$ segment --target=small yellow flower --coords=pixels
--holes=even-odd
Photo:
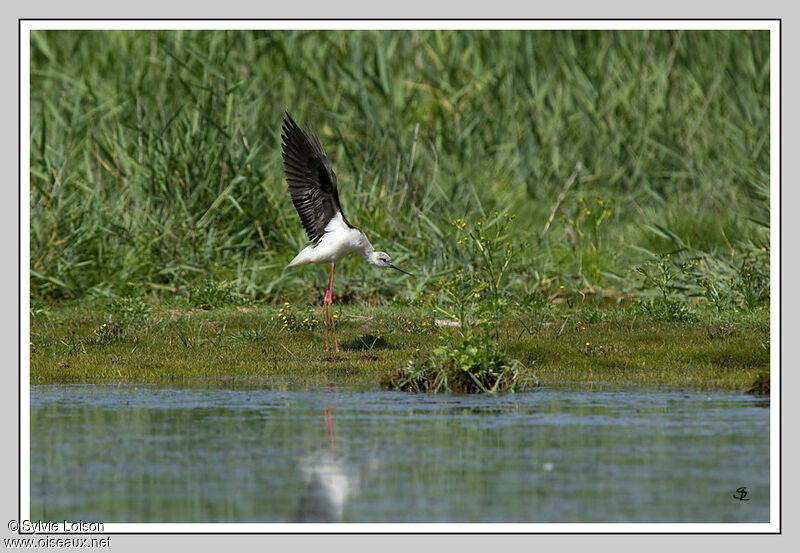
[[[305,318],[303,322],[306,323],[309,321],[309,318]]]
[[[128,286],[132,286],[134,285],[133,282],[129,281],[127,283]]]
[[[30,342],[30,346],[33,346],[34,345],[33,342]]]
[[[93,331],[94,334],[97,334],[97,330],[95,328]]]
[[[563,289],[566,287],[563,285],[561,285],[560,284],[559,289]]]
[[[407,324],[410,325],[412,324],[412,321],[408,320],[410,321],[407,321]]]
[[[103,327],[107,327],[107,324],[105,323],[101,326]]]
[[[271,321],[275,321],[273,320],[275,319],[273,315],[271,318]]]
[[[584,211],[586,212],[586,215],[590,215],[591,214],[591,210],[586,209],[588,210]]]
[[[333,317],[334,319],[338,319],[338,315],[336,314],[334,314]]]
[[[421,324],[421,326],[426,326],[427,324],[424,320]]]
[[[290,305],[290,303],[288,302],[286,302],[285,301],[284,306],[288,308]]]
[[[585,345],[588,346],[590,345],[590,342],[586,342]]]
[[[420,348],[416,348],[415,351],[415,352],[419,352],[420,350]]]

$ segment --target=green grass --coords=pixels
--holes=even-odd
[[[224,307],[208,311],[165,304],[153,305],[147,318],[128,323],[99,304],[65,302],[52,309],[45,309],[32,319],[31,383],[90,381],[100,379],[167,381],[203,378],[226,380],[261,376],[296,385],[364,384],[377,386],[388,374],[460,336],[457,329],[425,324],[431,320],[412,306],[389,306],[349,305],[342,309],[337,330],[344,350],[337,354],[324,352],[324,327],[286,331],[278,320],[278,306]],[[589,300],[571,309],[564,304],[546,310],[523,313],[497,321],[498,347],[508,358],[519,360],[520,378],[543,385],[570,383],[582,385],[620,384],[715,389],[747,390],[769,367],[769,315],[764,309],[722,316],[710,309],[699,310],[697,322],[690,324],[649,321],[628,307],[610,309]]]
[[[543,382],[628,383],[745,390],[769,366],[769,32],[754,31],[183,31],[35,31],[31,33],[30,266],[33,382],[109,379],[229,378],[268,375],[306,383],[345,382],[378,383],[385,375],[462,337],[456,328],[435,328],[434,319],[448,312],[469,333],[488,335],[508,359],[520,362],[521,376]],[[414,278],[377,270],[352,257],[337,264],[335,292],[342,342],[372,346],[330,357],[322,352],[321,295],[327,283],[328,267],[284,268],[307,241],[287,192],[280,155],[280,120],[285,109],[301,124],[315,123],[337,175],[345,214]]]
[[[337,266],[337,294],[343,301],[381,303],[396,295],[413,295],[460,268],[479,268],[482,259],[457,248],[453,219],[475,220],[498,209],[518,215],[508,237],[521,245],[509,270],[505,295],[552,294],[560,284],[575,292],[624,297],[641,291],[630,271],[656,251],[701,260],[704,272],[724,283],[748,260],[768,279],[769,233],[769,35],[759,31],[362,31],[185,31],[35,31],[31,33],[30,226],[31,297],[48,300],[124,296],[129,282],[162,298],[203,288],[205,281],[227,282],[236,297],[267,302],[283,298],[305,302],[326,284],[324,271],[284,271],[284,266],[307,242],[283,182],[279,143],[280,118],[285,108],[302,124],[314,121],[338,175],[344,212],[416,279],[379,272],[354,259]]]

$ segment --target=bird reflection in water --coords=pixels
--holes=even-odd
[[[297,517],[298,522],[341,522],[344,506],[348,498],[357,487],[359,478],[346,464],[344,458],[336,453],[332,414],[332,408],[325,408],[325,420],[329,441],[325,449],[313,451],[302,457],[299,462],[306,484],[302,492]]]

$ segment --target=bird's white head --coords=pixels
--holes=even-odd
[[[374,251],[366,258],[369,263],[377,267],[384,268],[392,268],[401,272],[408,275],[413,276],[412,274],[400,269],[391,263],[391,258],[387,253],[378,251]]]

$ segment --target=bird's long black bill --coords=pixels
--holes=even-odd
[[[399,268],[392,264],[390,264],[389,267],[394,269],[400,272],[410,276],[414,276],[413,274],[405,271]]]

